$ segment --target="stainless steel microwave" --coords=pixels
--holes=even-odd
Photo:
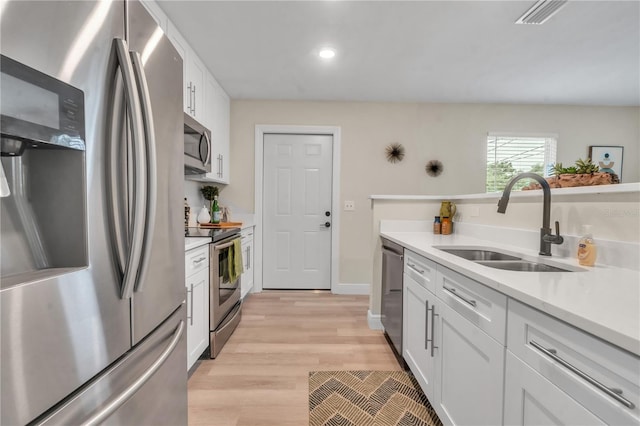
[[[185,175],[194,175],[205,174],[211,172],[211,132],[196,121],[190,116],[184,113],[184,155]]]

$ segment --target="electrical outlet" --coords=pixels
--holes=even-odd
[[[480,215],[479,210],[480,209],[476,206],[474,206],[470,208],[470,214],[469,212],[470,217],[477,217]]]
[[[355,205],[354,201],[345,201],[344,204],[344,210],[347,211],[354,211],[355,209]]]

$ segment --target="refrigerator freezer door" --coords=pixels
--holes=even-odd
[[[157,189],[155,203],[149,208],[155,215],[155,222],[145,242],[146,257],[133,296],[133,341],[134,345],[152,330],[180,305],[186,296],[184,284],[184,263],[179,261],[184,258],[183,197],[183,159],[182,60],[170,41],[163,34],[161,29],[139,2],[128,2],[129,29],[128,42],[130,50],[139,53],[146,80],[155,133],[156,171],[155,176]]]
[[[85,100],[86,142],[84,180],[76,197],[86,197],[87,226],[77,222],[75,228],[55,226],[48,222],[43,232],[58,232],[63,239],[66,232],[80,232],[88,243],[88,265],[75,271],[60,270],[56,277],[42,277],[2,289],[0,293],[0,350],[1,424],[25,424],[41,414],[122,356],[131,346],[130,301],[120,299],[120,284],[115,269],[105,216],[104,149],[107,66],[114,37],[124,37],[124,4],[119,1],[85,2],[51,1],[37,2],[9,1],[4,4],[0,22],[1,52],[8,57],[67,83],[83,91]],[[4,246],[16,232],[8,215],[2,214],[0,233],[3,252],[20,249],[18,245]],[[39,213],[46,214],[47,209],[65,209],[68,204],[59,197]],[[2,198],[1,204],[7,203],[8,198]]]
[[[86,386],[78,393],[64,403],[59,410],[35,423],[39,425],[71,425],[84,424],[89,421],[93,424],[114,425],[161,425],[174,426],[187,424],[187,399],[186,340],[185,308],[183,304],[173,315],[124,358]],[[127,390],[132,390],[130,398],[125,398]]]

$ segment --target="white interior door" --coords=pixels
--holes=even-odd
[[[278,134],[264,134],[263,224],[263,289],[331,289],[331,284],[332,163],[333,136],[329,135]]]

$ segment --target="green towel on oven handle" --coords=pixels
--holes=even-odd
[[[230,283],[235,282],[238,277],[243,273],[243,266],[242,251],[241,240],[242,239],[238,238],[233,241],[233,246],[231,246],[230,251],[228,258],[228,263],[229,277]]]

